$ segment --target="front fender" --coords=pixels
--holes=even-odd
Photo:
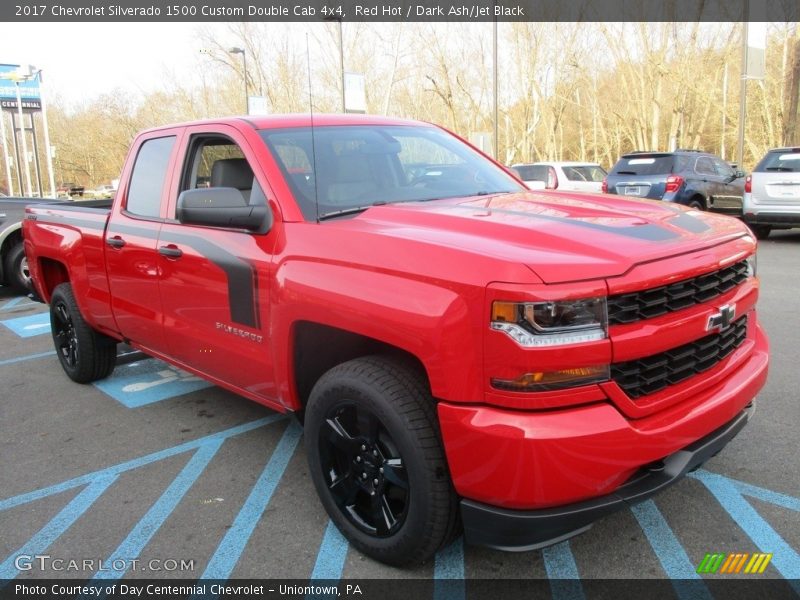
[[[337,264],[288,260],[277,269],[273,293],[272,334],[281,397],[292,398],[290,365],[292,329],[296,322],[308,321],[358,334],[401,349],[417,357],[427,371],[433,395],[438,398],[452,401],[477,400],[481,398],[482,331],[480,323],[484,289],[469,286],[457,287],[450,282],[444,285],[390,273]]]

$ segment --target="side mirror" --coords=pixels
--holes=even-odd
[[[735,178],[743,178],[747,175],[746,174],[744,171],[740,170],[736,170],[735,173]]]
[[[217,187],[193,189],[182,192],[178,198],[176,215],[180,223],[195,225],[244,229],[259,233],[266,233],[271,229],[273,222],[272,213],[267,205],[249,205],[240,191],[235,188]]]

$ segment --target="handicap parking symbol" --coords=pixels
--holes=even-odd
[[[44,312],[37,314],[0,321],[5,326],[20,337],[25,338],[43,334],[48,334],[51,330],[49,313]]]
[[[147,359],[117,367],[112,375],[108,378],[94,383],[94,386],[129,408],[136,408],[202,389],[212,385],[206,381],[156,359]]]

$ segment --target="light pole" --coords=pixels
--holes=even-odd
[[[46,159],[50,189],[50,196],[56,198],[56,191],[52,158],[52,148],[50,143],[49,130],[45,97],[43,86],[42,69],[34,69],[34,73],[38,76],[39,84],[39,92],[41,109],[44,131],[44,136]]]
[[[242,54],[243,68],[244,93],[245,105],[245,114],[249,113],[248,87],[247,78],[246,53],[245,49],[238,47],[232,47],[227,50],[230,54]]]
[[[22,161],[25,167],[24,171],[26,180],[26,196],[32,196],[32,186],[28,161],[28,156],[27,135],[24,120],[24,114],[22,104],[20,88],[20,79],[14,79],[16,90],[17,105],[20,123],[19,125],[22,141],[23,154]]]

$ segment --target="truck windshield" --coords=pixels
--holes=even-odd
[[[513,177],[454,137],[435,127],[353,125],[316,127],[313,134],[310,127],[262,130],[261,135],[278,163],[307,220],[356,214],[360,209],[375,205],[521,191],[525,189]]]

